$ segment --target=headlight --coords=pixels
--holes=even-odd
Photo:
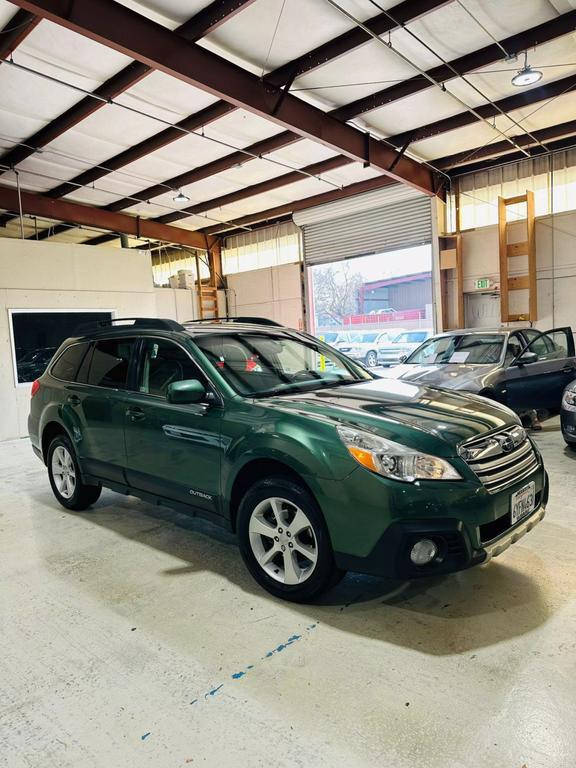
[[[571,390],[567,389],[563,394],[562,405],[563,408],[568,411],[576,411],[576,390]]]
[[[413,482],[417,480],[458,480],[462,477],[450,463],[441,458],[419,452],[392,441],[362,430],[351,427],[339,426],[337,430],[340,438],[353,458],[365,468],[389,478],[406,482]]]

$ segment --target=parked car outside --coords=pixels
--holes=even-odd
[[[567,445],[576,450],[576,381],[572,381],[566,388],[563,394],[561,406],[561,428],[564,439]]]
[[[436,335],[424,343],[407,358],[404,363],[389,372],[391,377],[428,386],[437,386],[479,394],[505,404],[518,413],[534,410],[544,410],[558,414],[565,386],[576,378],[576,362],[572,328],[558,328],[543,333],[531,328],[489,330],[479,329],[452,331]]]
[[[33,449],[47,466],[51,487],[58,502],[68,510],[82,510],[96,502],[103,487],[211,519],[237,533],[243,561],[257,582],[274,595],[293,601],[308,601],[333,585],[349,570],[405,579],[458,571],[491,559],[534,527],[544,516],[549,483],[540,454],[511,410],[488,399],[401,381],[380,379],[344,355],[309,336],[271,323],[229,321],[179,324],[169,320],[140,319],[127,326],[116,321],[65,341],[47,371],[33,384],[29,430]]]
[[[404,329],[396,328],[393,328],[382,331],[373,331],[361,333],[350,333],[348,341],[342,342],[335,345],[338,350],[355,360],[359,361],[368,367],[375,367],[378,362],[378,352],[381,346],[390,343],[390,341],[398,336]]]
[[[380,347],[378,351],[378,364],[388,366],[398,364],[413,351],[424,341],[430,337],[434,332],[430,329],[416,329],[402,332],[388,343]]]
[[[349,341],[350,334],[346,332],[339,331],[337,332],[327,332],[325,333],[321,332],[317,334],[317,338],[318,338],[331,346],[337,347],[338,343],[343,343]]]

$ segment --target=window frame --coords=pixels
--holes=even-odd
[[[150,397],[165,403],[169,402],[165,396],[147,392],[140,391],[139,387],[139,383],[143,367],[146,342],[151,341],[160,341],[174,344],[181,349],[201,375],[197,378],[203,383],[205,383],[207,396],[201,403],[213,406],[223,407],[224,401],[222,395],[212,380],[207,373],[184,345],[171,337],[155,336],[143,336],[138,338],[138,347],[135,356],[134,368],[133,372],[134,376],[133,382],[135,387],[131,391],[142,397]]]
[[[136,351],[139,345],[140,337],[136,336],[115,335],[113,336],[104,336],[90,339],[91,345],[87,355],[90,355],[87,376],[90,375],[94,354],[98,342],[123,340],[127,341],[134,340],[134,346],[131,352],[128,368],[125,387],[115,387],[98,384],[94,384],[88,381],[84,382],[73,382],[83,386],[87,386],[93,388],[103,389],[115,392],[133,392],[134,376],[134,366],[136,355]]]
[[[85,340],[81,341],[77,341],[67,345],[61,351],[53,360],[49,368],[49,373],[50,377],[60,382],[68,384],[73,383],[77,383],[77,377],[79,372],[87,357],[92,353],[94,345],[92,340]],[[54,369],[60,360],[68,350],[75,346],[80,346],[82,345],[86,345],[87,349],[82,357],[75,374],[74,379],[62,379],[54,374]]]

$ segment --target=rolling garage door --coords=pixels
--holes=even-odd
[[[392,187],[295,213],[293,218],[296,224],[302,227],[304,235],[304,257],[307,265],[319,264],[430,243],[432,238],[431,198],[420,194],[405,186]]]

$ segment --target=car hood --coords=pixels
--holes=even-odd
[[[387,375],[390,378],[413,382],[424,385],[471,392],[478,392],[486,385],[487,379],[497,368],[497,364],[481,365],[453,364],[432,364],[428,365],[402,364],[390,370]]]
[[[517,418],[509,409],[485,398],[422,386],[411,382],[382,378],[373,381],[260,400],[259,404],[278,410],[337,424],[353,424],[409,446],[441,455],[455,456],[458,443],[517,422]]]

